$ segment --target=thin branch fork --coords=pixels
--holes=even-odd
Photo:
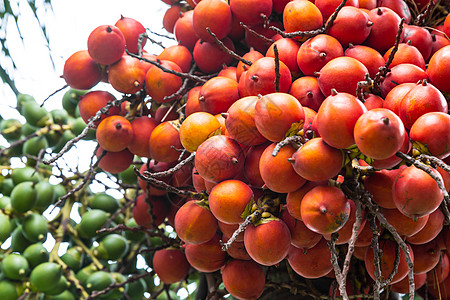
[[[173,174],[183,168],[185,165],[194,160],[196,151],[194,151],[185,159],[179,162],[178,164],[171,168],[165,171],[152,173],[153,172],[145,171],[143,172],[144,174],[150,177],[157,178],[165,177]]]
[[[343,0],[336,9],[333,13],[328,20],[325,25],[318,29],[309,31],[299,31],[287,33],[274,26],[270,26],[269,28],[273,30],[284,38],[306,37],[310,37],[315,36],[319,34],[326,33],[333,24],[339,12],[345,5],[347,1],[348,0]]]
[[[208,32],[213,38],[216,44],[225,52],[231,56],[235,59],[238,60],[247,65],[250,66],[252,65],[252,62],[240,56],[232,50],[227,47],[226,46],[223,42],[219,40],[215,34],[211,31],[210,27],[206,27],[206,29]]]

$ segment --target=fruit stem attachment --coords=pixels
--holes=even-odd
[[[302,145],[304,141],[304,138],[301,136],[293,135],[295,136],[290,136],[286,138],[282,141],[278,143],[277,144],[273,150],[272,155],[274,157],[276,157],[281,148],[291,143],[294,143]]]

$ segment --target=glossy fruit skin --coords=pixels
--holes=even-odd
[[[274,48],[277,47],[278,54],[279,60],[286,64],[292,74],[299,74],[300,70],[298,65],[296,57],[300,46],[300,43],[290,38],[280,38],[273,43],[269,48],[266,53],[266,57],[275,57],[275,52]]]
[[[273,142],[278,142],[283,140],[289,132],[293,125],[300,124],[304,119],[304,112],[302,106],[294,96],[284,93],[271,93],[262,97],[256,102],[255,109],[255,125],[259,132],[267,139]],[[273,124],[277,124],[276,128]]]
[[[146,32],[145,27],[138,21],[132,18],[128,17],[121,16],[121,18],[114,24],[122,33],[125,39],[125,45],[128,51],[135,54],[138,54],[139,48],[138,50],[139,38],[140,35]],[[145,46],[147,39],[143,38],[141,44],[142,49]]]
[[[230,7],[233,14],[240,21],[247,25],[251,25],[260,24],[264,22],[262,15],[269,16],[271,15],[273,5],[272,1],[268,0],[231,0],[230,3]]]
[[[290,88],[289,94],[293,95],[300,103],[303,107],[307,107],[317,112],[322,102],[324,101],[325,97],[320,90],[318,83],[317,78],[310,76],[304,76],[294,80]]]
[[[418,49],[421,53],[425,61],[428,61],[431,56],[432,52],[432,45],[433,41],[432,36],[428,30],[419,26],[413,25],[405,25],[405,33],[404,37],[403,42],[409,42]]]
[[[33,213],[26,216],[22,224],[23,228],[23,233],[25,237],[29,240],[33,242],[44,241],[47,237],[48,230],[47,219],[43,216],[39,214]]]
[[[274,82],[276,77],[275,70],[275,59],[271,57],[264,57],[255,61],[249,68],[246,73],[242,74],[239,80],[241,86],[239,90],[241,96],[250,96],[265,95],[277,92]],[[283,93],[287,93],[291,85],[292,79],[291,73],[288,67],[280,60],[279,65],[280,80],[279,78],[279,92]]]
[[[396,250],[395,249],[397,245],[396,242],[389,240],[379,240],[379,249],[383,251],[383,255],[380,259],[381,271],[381,275],[385,278],[387,278],[391,272],[393,268]],[[395,274],[391,283],[394,283],[398,282],[407,276],[408,270],[408,266],[406,261],[406,257],[404,251],[400,250],[400,262],[398,268],[397,274]],[[374,265],[373,261],[374,257],[373,249],[370,247],[368,247],[366,252],[365,259],[365,263],[366,269],[371,278],[375,280],[374,271]],[[408,246],[412,261],[414,261],[414,257],[413,252],[410,245],[406,245]]]
[[[438,187],[436,181],[428,174],[414,166],[410,166],[402,171],[397,178],[394,184],[393,191],[395,206],[404,214],[411,217],[420,217],[429,214],[438,208],[443,199],[442,191]],[[442,180],[441,175],[436,170],[432,169],[433,173],[440,179]]]
[[[419,245],[410,245],[415,255],[414,268],[414,273],[419,274],[428,272],[434,268],[439,262],[441,254],[441,251],[439,247],[438,242],[434,240],[428,243],[423,244]]]
[[[338,92],[343,92],[351,94],[355,94],[357,89],[357,83],[364,80],[365,74],[369,73],[368,69],[359,61],[351,57],[338,57],[331,60],[320,69],[318,77],[318,81],[320,89],[325,96],[330,96],[332,93],[331,89],[335,89]],[[345,77],[345,81],[340,80]]]
[[[241,216],[249,205],[251,205],[253,198],[253,192],[249,186],[240,180],[225,180],[214,186],[208,198],[209,206],[214,216],[221,222],[229,224],[237,224],[243,221]]]
[[[223,135],[217,135],[209,138],[200,145],[197,150],[194,163],[198,172],[205,180],[217,183],[227,179],[231,179],[238,175],[242,170],[244,166],[245,156],[238,142],[231,138]]]
[[[159,103],[163,103],[172,101],[173,99],[167,97],[177,92],[182,85],[182,80],[179,76],[165,72],[158,67],[151,67],[147,72],[145,78],[145,89],[148,95],[152,97],[153,100]],[[180,67],[175,63],[167,60],[163,60],[158,62],[164,67],[173,71],[181,73],[182,71]]]
[[[119,152],[127,148],[133,137],[133,129],[130,122],[122,116],[110,116],[101,121],[97,128],[96,135],[97,140],[99,144],[104,150],[112,152]]]
[[[11,193],[11,205],[14,210],[19,213],[24,213],[29,210],[33,208],[37,200],[37,194],[33,183],[29,181],[24,182],[20,183],[15,186]]]
[[[444,96],[436,87],[424,80],[423,82],[418,84],[407,93],[403,98],[399,106],[399,115],[406,128],[410,129],[414,122],[421,116],[430,112],[441,112],[447,114],[448,110],[448,105]]]
[[[98,246],[95,248],[94,253],[96,253],[98,258],[102,259],[113,260],[115,261],[123,257],[127,254],[129,248],[128,241],[125,237],[119,234],[108,234],[100,241]]]
[[[91,32],[88,38],[88,50],[89,54],[97,63],[105,65],[109,65],[114,63],[120,59],[124,53],[125,49],[125,38],[120,29],[113,25],[102,25],[99,26]]]
[[[402,146],[404,139],[405,129],[401,120],[396,114],[389,110],[384,108],[378,108],[366,112],[360,116],[355,125],[354,132],[355,143],[362,153],[374,159],[385,159],[390,157],[396,153]]]
[[[133,162],[134,154],[127,149],[123,150],[118,152],[110,152],[106,151],[105,155],[101,159],[98,165],[102,169],[107,172],[114,174],[120,173],[126,170],[131,164]],[[96,153],[97,159],[103,154],[103,150],[100,146]]]
[[[199,38],[195,32],[193,25],[193,15],[194,11],[190,10],[181,14],[181,15],[174,25],[174,34],[176,39],[180,45],[186,46],[189,50],[193,50],[196,43]]]
[[[61,277],[62,273],[62,267],[55,263],[51,262],[46,262],[37,266],[31,271],[30,278],[31,288],[41,292],[46,292],[52,290],[56,285]]]
[[[159,162],[164,162],[169,163],[177,161],[180,155],[180,152],[174,149],[183,149],[180,139],[178,124],[175,122],[170,121],[166,121],[161,123],[154,128],[151,133],[148,140],[149,156]]]
[[[305,251],[302,249],[291,245],[288,254],[288,262],[295,272],[301,276],[307,278],[318,278],[324,276],[330,272],[334,268],[331,264],[331,255],[325,239],[321,239],[315,246]]]
[[[76,229],[80,236],[86,238],[91,238],[97,235],[96,231],[100,229],[107,220],[108,220],[109,216],[105,211],[97,209],[93,209],[86,212],[82,215],[80,223],[77,224]]]
[[[297,0],[295,1],[291,1],[288,3],[286,5],[283,12],[283,24],[285,28],[286,32],[305,31],[313,30],[317,29],[321,27],[323,23],[323,18],[321,13],[319,9],[313,3]]]
[[[354,95],[346,93],[337,93],[326,98],[320,107],[315,120],[319,134],[327,144],[335,148],[341,149],[349,147],[355,143],[354,136],[354,127],[359,117],[368,110],[364,106]]]
[[[110,273],[103,271],[97,271],[89,275],[86,282],[86,286],[87,286],[89,291],[91,292],[96,291],[100,291],[104,289],[110,285],[114,283],[114,279]],[[102,298],[107,299],[107,297],[112,297],[110,298],[114,299],[111,295],[114,290],[113,290],[102,296]]]
[[[177,282],[183,280],[187,275],[189,271],[190,267],[185,255],[180,249],[173,249],[170,248],[166,249],[162,249],[156,251],[153,257],[153,268],[158,276],[164,283],[169,284]]]
[[[399,64],[404,63],[408,63],[413,64],[426,71],[425,61],[420,51],[414,46],[404,43],[399,43],[397,52],[395,54],[391,64],[390,63],[389,68],[391,68]],[[384,55],[386,62],[388,58],[394,47],[389,48]]]
[[[29,271],[29,265],[27,260],[24,256],[15,253],[11,253],[5,257],[2,261],[1,269],[3,274],[9,279],[14,280],[22,280],[28,275]]]
[[[300,209],[302,220],[309,229],[320,234],[329,234],[337,231],[344,226],[348,219],[350,214],[350,204],[341,190],[335,187],[329,186],[317,186],[310,190],[303,198],[300,207]]]
[[[225,263],[226,256],[226,252],[222,250],[220,242],[220,238],[216,233],[211,239],[203,243],[199,244],[186,244],[185,251],[186,257],[191,266],[197,270],[201,272],[208,272],[206,273],[214,272],[220,269]]]
[[[125,55],[115,63],[108,68],[108,80],[112,87],[116,90],[122,93],[129,94],[133,94],[137,92],[143,88],[147,69],[146,68],[143,62],[136,58],[126,55]]]
[[[416,83],[420,80],[427,79],[427,73],[422,69],[415,65],[407,63],[403,63],[393,67],[382,82],[380,86],[382,97],[387,97],[387,94],[395,87],[404,83]]]
[[[101,81],[103,75],[100,67],[90,56],[87,50],[81,50],[72,54],[65,62],[63,72],[63,77],[66,82],[71,88],[76,89],[83,90],[87,90],[93,87]]]
[[[207,74],[211,74],[220,71],[224,65],[230,65],[233,61],[233,57],[228,54],[221,49],[215,42],[212,43],[200,40],[199,38],[195,44],[193,51],[193,57],[199,69],[203,72]],[[232,42],[227,36],[222,41],[228,49],[235,50],[234,44]]]
[[[190,115],[185,119],[180,128],[180,140],[183,146],[187,151],[192,152],[196,151],[199,146],[206,140],[212,136],[220,132],[221,125],[217,119],[212,115],[208,113],[204,112],[198,112]]]
[[[181,7],[178,5],[173,5],[168,8],[164,14],[163,21],[162,21],[164,29],[170,33],[174,33],[174,28],[176,21],[180,18],[181,12]]]
[[[372,23],[369,18],[368,14],[356,7],[352,6],[344,6],[339,12],[336,19],[333,24],[330,28],[327,33],[332,36],[336,38],[346,48],[350,43],[356,45],[362,44],[368,36],[370,34]]]
[[[368,192],[371,193],[373,201],[381,207],[385,208],[390,209],[396,208],[393,198],[392,189],[395,181],[399,174],[407,166],[402,166],[398,169],[386,170],[387,169],[376,171],[372,176],[367,176],[364,180],[364,185]]]
[[[443,112],[430,112],[418,117],[411,127],[410,134],[411,140],[419,142],[426,145],[431,154],[441,159],[450,156],[450,135],[448,134],[450,129],[450,115]],[[429,133],[433,132],[433,134]]]
[[[225,123],[228,135],[229,135],[238,142],[242,144],[252,146],[264,143],[266,139],[258,130],[255,123],[255,107],[259,97],[254,96],[250,96],[239,99],[231,105],[226,114]]]
[[[393,88],[386,94],[384,98],[385,100],[383,104],[383,107],[388,109],[392,111],[396,114],[399,115],[399,106],[403,98],[412,88],[416,86],[416,83],[409,82],[407,83],[403,83],[398,85]]]
[[[230,7],[227,2],[220,0],[207,0],[199,2],[194,9],[193,22],[194,32],[203,40],[209,42],[214,42],[214,38],[209,33],[206,28],[210,28],[211,32],[216,35],[217,39],[221,40],[226,37],[231,30],[232,22],[232,16]]]
[[[220,76],[215,77],[210,79],[201,87],[198,98],[200,107],[203,111],[209,113],[213,115],[226,112],[233,103],[237,101],[240,97],[238,88],[238,84],[236,81],[229,78]]]
[[[177,64],[181,69],[184,73],[188,73],[192,63],[192,55],[188,48],[186,46],[180,45],[173,45],[164,49],[157,57],[157,59],[162,60],[168,60],[173,62]]]
[[[217,227],[218,227],[216,219],[210,210],[197,204],[195,200],[190,200],[183,205],[178,211],[175,217],[175,229],[180,239],[190,244],[196,245],[204,243],[210,240],[216,233]]]
[[[110,93],[106,91],[92,91],[85,94],[81,99],[78,105],[81,118],[83,119],[86,124],[88,123],[90,118],[95,116],[96,114],[101,108],[106,106],[108,102],[116,100],[116,98]],[[102,114],[100,119],[94,123],[96,126],[104,119],[108,116],[113,115],[118,115],[120,111],[119,107],[112,106],[109,110],[107,114]]]
[[[279,219],[274,219],[255,226],[252,224],[247,227],[244,233],[244,242],[246,250],[252,259],[261,265],[270,266],[277,264],[285,258],[288,252],[291,242],[291,237],[289,229],[283,221]]]
[[[131,140],[128,144],[127,148],[134,154],[143,157],[151,157],[151,154],[149,144],[150,137],[153,131],[158,125],[156,121],[152,118],[146,116],[142,116],[135,119],[131,122],[132,132],[132,136]]]
[[[450,87],[448,84],[448,79],[450,75],[450,70],[444,66],[446,66],[450,60],[450,44],[440,49],[435,53],[433,55],[430,59],[427,70],[427,74],[432,84],[441,91],[446,93],[450,93]]]
[[[291,215],[287,209],[283,209],[281,213],[280,217],[285,223],[288,227],[291,234],[291,245],[292,245],[298,248],[307,249],[311,248],[317,244],[323,236],[308,229],[301,220],[295,218]]]
[[[265,277],[263,268],[255,262],[234,259],[229,261],[222,270],[222,279],[228,292],[238,299],[256,299],[260,297],[264,291],[265,281]]]
[[[380,67],[384,66],[385,61],[382,55],[376,50],[370,47],[362,45],[350,45],[344,52],[344,56],[352,57],[356,59],[365,65],[368,70],[370,77],[374,78]]]
[[[308,141],[294,153],[292,157],[294,170],[302,177],[310,181],[319,181],[331,179],[337,175],[342,168],[343,160],[343,155],[341,151],[326,144],[320,136],[319,138],[315,138]]]
[[[266,187],[273,191],[280,193],[288,193],[296,190],[305,184],[306,180],[296,173],[291,164],[288,160],[296,150],[292,145],[288,145],[282,148],[274,158],[272,153],[277,143],[273,143],[265,149],[260,158],[259,165],[260,173]]]
[[[373,9],[369,11],[369,19],[374,23],[371,29],[371,31],[364,43],[366,45],[373,48],[381,53],[383,53],[389,49],[394,43],[396,39],[396,36],[401,19],[398,14],[391,9],[386,7],[379,7]],[[402,38],[404,33],[402,32]]]
[[[383,209],[382,211],[389,223],[396,228],[398,234],[404,237],[412,236],[424,228],[429,218],[429,214],[421,217],[413,218],[406,216],[397,209]]]
[[[409,237],[407,237],[407,241],[411,244],[423,244],[428,243],[435,239],[443,229],[444,220],[444,216],[441,210],[437,209],[435,211],[429,214],[428,220],[424,227],[417,233]]]

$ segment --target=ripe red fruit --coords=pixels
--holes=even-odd
[[[316,0],[314,3],[321,12],[322,15],[324,20],[328,20],[329,18],[334,12],[341,2],[338,0]],[[359,1],[355,0],[351,0],[346,2],[346,6],[348,6],[358,8],[359,6]]]
[[[123,150],[118,152],[108,152],[102,157],[99,163],[99,167],[105,171],[110,173],[115,174],[125,171],[131,164],[133,162],[134,154],[127,149]],[[96,153],[96,157],[98,158],[102,155],[103,150],[100,146]]]
[[[163,249],[155,251],[153,258],[153,268],[155,272],[162,281],[167,284],[171,284],[183,280],[187,276],[190,268],[189,264],[184,253],[179,249],[165,248],[167,249]]]
[[[292,157],[293,153],[297,150],[293,146],[289,145],[282,147],[278,154],[274,157],[272,153],[277,143],[273,143],[267,147],[262,154],[259,161],[259,170],[266,187],[273,191],[280,193],[284,193],[293,192],[305,184],[306,180],[296,173],[288,159]]]
[[[138,225],[150,229],[155,228],[161,224],[169,213],[169,204],[165,198],[150,196],[149,198],[145,192],[137,197],[136,203],[132,211],[133,217]]]
[[[347,47],[350,43],[356,45],[362,44],[369,35],[373,24],[370,20],[368,14],[362,10],[356,7],[352,6],[345,6],[339,12],[333,24],[330,28],[327,33],[336,38],[340,42],[342,46]],[[347,1],[347,5],[350,3]]]
[[[180,45],[186,46],[189,50],[193,50],[196,43],[199,38],[195,32],[193,25],[193,9],[180,14],[182,15],[180,17],[176,22],[174,26],[174,34],[177,41]]]
[[[315,246],[305,251],[305,250],[291,245],[288,254],[288,263],[296,273],[303,277],[312,279],[321,277],[326,275],[334,269],[331,263],[331,254],[325,239],[321,239]]]
[[[158,125],[150,132],[150,136],[147,140],[147,144],[149,148],[150,157],[154,159],[159,162],[165,162],[169,163],[177,161],[181,153],[175,149],[182,149],[182,145],[180,141],[179,128],[177,128],[178,122],[167,121]]]
[[[396,247],[399,247],[395,241],[387,240],[379,240],[379,249],[383,250],[383,254],[380,258],[381,274],[384,278],[388,278],[389,274],[392,272],[396,255]],[[400,261],[398,267],[397,272],[394,276],[391,282],[392,284],[398,282],[408,275],[408,266],[405,255],[404,251],[400,248]],[[375,274],[374,257],[374,252],[371,246],[366,249],[365,262],[366,269],[368,273],[373,280],[376,280]],[[413,256],[414,258],[413,252],[410,245],[407,245],[412,259],[414,261]]]
[[[209,273],[214,272],[218,270],[224,265],[226,257],[226,252],[222,250],[219,237],[216,233],[211,239],[203,243],[199,244],[186,244],[185,251],[186,257],[189,263],[197,270],[203,272]]]
[[[256,127],[263,137],[273,142],[280,142],[289,134],[298,131],[304,120],[304,114],[302,106],[296,98],[291,95],[284,93],[271,93],[262,97],[256,102],[255,109],[255,123]],[[294,132],[290,132],[291,129]]]
[[[88,38],[88,51],[93,60],[100,64],[107,65],[113,64],[119,60],[123,55],[125,51],[125,38],[123,34],[117,26],[111,25],[102,25],[99,26],[91,32]]]
[[[222,270],[222,279],[225,287],[229,293],[238,299],[257,299],[262,295],[265,285],[265,275],[262,267],[253,261],[246,261],[233,259],[228,262]]]
[[[303,197],[300,208],[302,220],[308,228],[315,232],[322,234],[334,233],[344,226],[348,219],[350,214],[350,204],[341,190],[335,187],[329,186],[317,186],[312,189]]]
[[[108,80],[112,87],[116,90],[123,93],[129,94],[133,94],[144,88],[143,87],[147,70],[145,64],[138,59],[127,55],[124,55],[121,59],[109,67],[108,72]]]
[[[218,227],[216,218],[212,214],[209,209],[201,205],[198,201],[190,200],[183,205],[177,212],[175,218],[175,229],[179,238],[187,243],[195,245],[204,243],[212,239],[215,235]]]
[[[171,61],[175,63],[181,68],[182,72],[187,73],[188,73],[191,67],[192,61],[192,55],[188,48],[186,46],[180,45],[171,45],[173,46],[166,47],[157,57],[157,59],[162,60],[166,60]]]
[[[223,67],[223,65],[230,65],[233,61],[233,57],[227,53],[219,46],[214,42],[207,42],[200,39],[196,43],[193,50],[193,57],[195,62],[200,70],[205,73],[210,74],[220,71]],[[222,41],[227,48],[233,50],[234,52],[235,48],[233,42],[226,36]]]
[[[309,39],[302,44],[299,49],[297,55],[297,63],[299,67],[303,74],[308,75],[313,75],[317,72],[332,59],[339,57],[344,55],[343,47],[337,39],[330,35],[324,34],[320,34]]]
[[[146,116],[142,116],[135,119],[131,122],[132,129],[133,131],[132,138],[128,145],[128,149],[134,154],[143,157],[151,157],[150,154],[149,143],[150,135],[157,125],[156,121],[152,118]]]
[[[325,97],[320,90],[318,83],[317,78],[310,76],[304,76],[297,79],[293,82],[289,91],[289,94],[293,95],[300,103],[303,107],[307,107],[317,112],[322,102],[324,101]]]
[[[113,152],[118,152],[124,150],[128,145],[131,141],[133,137],[133,130],[131,124],[128,120],[121,116],[116,115],[105,118],[98,126],[96,133],[96,137],[99,144],[102,148],[108,151]]]
[[[153,100],[159,103],[169,102],[174,99],[167,98],[178,91],[182,85],[182,80],[179,76],[164,71],[160,68],[155,66],[149,69],[146,74],[145,81],[145,89],[147,94],[151,96]],[[182,72],[181,68],[177,64],[167,60],[159,61],[162,66],[173,71]]]
[[[117,99],[110,93],[106,91],[92,91],[87,93],[83,96],[78,104],[80,115],[86,124],[88,123],[90,118],[95,116],[100,109],[106,106],[109,102]],[[106,114],[102,114],[100,119],[93,124],[96,126],[104,119],[109,116],[114,115],[118,115],[120,111],[120,107],[112,106]]]
[[[368,70],[370,77],[374,78],[379,70],[380,67],[384,66],[385,61],[382,55],[376,50],[370,47],[362,45],[351,45],[345,50],[344,55],[350,57],[351,57],[356,59],[365,65]]]
[[[128,51],[135,54],[138,54],[138,50],[139,36],[147,31],[145,27],[138,21],[132,18],[122,16],[115,24],[116,27],[120,29],[125,39],[125,45]],[[141,50],[145,46],[147,39],[143,37],[141,44]]]
[[[382,82],[380,86],[382,97],[386,97],[387,94],[395,87],[401,84],[406,83],[414,83],[416,84],[419,80],[423,80],[428,78],[426,72],[422,69],[415,65],[407,63],[403,63],[395,66],[388,73]]]
[[[249,186],[240,180],[225,180],[214,186],[208,198],[211,211],[216,218],[223,223],[232,224],[237,224],[243,221],[242,214],[247,210],[249,205],[251,206],[253,199],[253,192]]]
[[[263,16],[268,17],[271,15],[273,5],[272,0],[230,0],[230,7],[233,14],[240,21],[247,25],[253,25],[263,23],[265,19]]]
[[[425,70],[425,61],[423,56],[420,51],[416,47],[406,43],[401,43],[398,45],[398,49],[395,54],[391,64],[390,63],[389,68],[390,68],[403,63],[409,63],[415,65],[424,70]],[[390,54],[394,47],[392,47],[384,53],[384,58],[386,62]]]
[[[396,114],[389,110],[384,108],[378,108],[366,112],[360,116],[355,125],[354,132],[355,143],[363,154],[375,159],[385,159],[390,157],[396,153],[401,147],[404,141],[405,129],[401,119]]]
[[[93,87],[100,82],[103,76],[102,71],[99,65],[92,59],[87,50],[81,50],[72,54],[65,62],[62,76],[63,78],[69,86],[75,89],[85,90],[89,89]]]
[[[354,127],[359,117],[367,110],[363,104],[353,95],[346,93],[336,93],[326,98],[320,107],[314,122],[316,123],[317,129],[320,135],[327,144],[335,148],[341,149],[349,147],[355,143],[354,136]]]
[[[450,93],[450,86],[448,83],[448,78],[450,78],[450,68],[445,67],[450,63],[450,45],[449,45],[442,48],[435,53],[433,55],[430,59],[427,70],[427,74],[429,78],[431,83],[442,92]]]
[[[275,52],[274,48],[277,47],[278,54],[279,60],[286,64],[286,65],[292,73],[297,74],[301,71],[297,63],[297,54],[300,47],[299,43],[293,39],[287,38],[280,38],[273,43],[269,48],[266,53],[266,57],[275,57]]]
[[[247,227],[244,233],[244,243],[248,253],[253,260],[260,264],[267,266],[271,266],[277,264],[283,260],[286,256],[290,247],[291,241],[290,231],[285,223],[279,219],[274,219],[272,220],[262,220],[261,223],[256,226],[252,224]]]
[[[193,23],[194,30],[201,39],[208,42],[214,42],[214,39],[205,28],[209,28],[213,34],[214,33],[217,39],[221,40],[226,37],[231,30],[232,26],[232,16],[230,7],[226,1],[220,0],[203,0],[194,8]]]
[[[405,33],[404,37],[403,42],[407,43],[411,43],[411,45],[416,47],[420,51],[425,61],[428,61],[431,56],[433,39],[429,31],[425,28],[419,26],[413,25],[405,25],[405,30],[404,28]]]
[[[286,32],[306,31],[315,30],[321,28],[323,23],[323,18],[321,13],[319,9],[312,3],[308,1],[294,0],[287,3],[284,9],[283,14],[283,24]],[[303,38],[297,38],[301,40]]]
[[[217,76],[210,79],[201,87],[198,98],[200,107],[203,111],[207,112],[214,115],[226,112],[234,102],[236,102],[240,97],[239,95],[238,84],[236,81],[229,78],[220,76]]]
[[[308,249],[314,246],[322,239],[322,235],[312,231],[308,228],[305,225],[302,221],[295,218],[291,215],[287,209],[283,209],[281,213],[280,218],[285,222],[288,227],[291,234],[291,244],[297,248]]]
[[[426,215],[438,208],[443,199],[443,195],[436,182],[430,175],[414,166],[407,167],[399,175],[393,187],[394,202],[397,208],[405,215],[413,218]],[[441,180],[443,179],[437,170],[432,169],[435,176]]]

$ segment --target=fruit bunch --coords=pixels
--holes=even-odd
[[[20,95],[17,108],[28,121],[2,120],[0,127],[10,146],[0,151],[6,164],[11,157],[26,155],[26,166],[5,172],[1,190],[1,241],[11,236],[11,246],[2,259],[0,291],[9,291],[12,300],[24,294],[45,295],[48,299],[99,298],[110,299],[152,297],[179,292],[184,283],[192,284],[198,298],[219,298],[229,294],[238,299],[274,299],[340,297],[376,298],[397,293],[450,300],[449,254],[450,240],[450,123],[449,106],[450,84],[450,16],[447,7],[436,2],[349,0],[231,0],[163,1],[169,5],[162,24],[177,42],[152,55],[144,49],[152,34],[139,21],[123,16],[113,25],[100,25],[87,37],[87,50],[77,51],[66,60],[62,76],[69,87],[62,100],[63,110],[48,112],[28,96]],[[59,161],[81,139],[97,142],[89,170],[81,174],[78,170],[64,170]],[[118,199],[104,192],[93,193],[90,184],[100,180],[105,190],[117,189],[124,198]],[[57,241],[50,254],[41,244],[49,233]],[[59,209],[58,216],[49,221],[40,214],[48,208]],[[66,241],[70,247],[60,256],[59,246]],[[81,218],[77,221],[70,215],[76,207]],[[137,264],[138,258],[144,258],[147,271]],[[41,275],[46,272],[52,276],[51,282]],[[108,88],[97,89],[101,81]]]

